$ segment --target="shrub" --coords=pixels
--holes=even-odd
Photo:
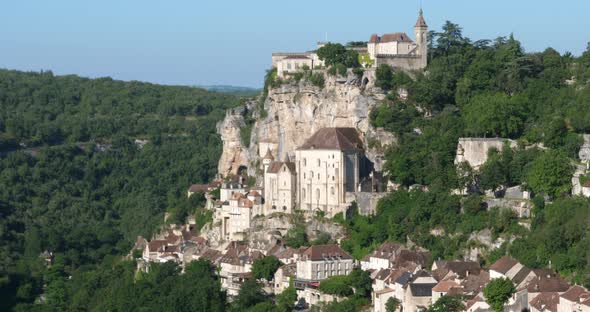
[[[324,75],[321,73],[315,73],[310,76],[309,80],[313,85],[317,87],[322,88],[324,87],[325,83]]]

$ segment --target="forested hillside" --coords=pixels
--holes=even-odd
[[[481,260],[490,263],[508,253],[530,267],[545,267],[550,265],[575,282],[590,285],[590,199],[570,197],[571,180],[582,140],[581,133],[590,133],[590,45],[584,54],[576,58],[569,53],[561,54],[550,48],[538,53],[527,53],[513,36],[474,41],[464,37],[458,25],[447,22],[442,31],[430,33],[431,56],[426,72],[409,75],[383,66],[377,69],[377,85],[390,91],[386,101],[370,114],[374,126],[383,127],[399,136],[399,144],[387,152],[386,170],[391,180],[405,188],[417,184],[425,186],[429,192],[400,190],[391,194],[379,203],[377,215],[372,217],[358,216],[343,222],[349,229],[350,238],[342,245],[359,259],[385,240],[406,242],[410,240],[432,251],[435,258],[457,259],[468,247],[477,247],[469,235],[484,229],[491,230],[493,238],[501,237],[516,239],[511,243],[506,243],[499,249],[488,251]],[[482,191],[522,185],[535,193],[533,217],[523,223],[530,225],[530,230],[520,225],[515,214],[508,210],[486,210],[480,192],[465,198],[452,194],[453,189],[473,188],[474,184]],[[492,154],[484,166],[477,172],[463,166],[456,167],[454,161],[459,137],[503,137],[517,140],[519,147]],[[408,90],[409,98],[405,101],[398,98],[395,91],[401,87]],[[433,230],[444,232],[442,236],[434,235]],[[545,205],[544,196],[550,201]]]
[[[109,78],[87,79],[74,76],[54,76],[51,72],[34,73],[0,70],[0,310],[5,310],[19,302],[32,302],[46,284],[48,304],[59,306],[71,301],[64,278],[83,268],[87,271],[104,262],[111,263],[128,252],[137,235],[148,235],[162,222],[164,211],[172,212],[173,219],[181,219],[198,207],[186,199],[186,188],[192,183],[206,183],[214,177],[222,143],[215,131],[215,123],[223,118],[225,109],[239,104],[241,100],[234,96],[187,87],[162,86],[145,83],[116,81]],[[39,256],[44,249],[56,253],[60,278],[49,279]]]

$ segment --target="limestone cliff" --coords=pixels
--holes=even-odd
[[[285,83],[279,87],[270,89],[264,103],[265,118],[257,118],[252,128],[251,141],[248,149],[241,144],[239,131],[244,124],[240,114],[228,114],[218,128],[224,143],[223,154],[219,162],[219,172],[223,175],[235,171],[238,166],[248,166],[250,175],[255,175],[257,160],[265,154],[268,148],[272,150],[275,158],[282,159],[301,145],[316,131],[325,127],[353,127],[358,129],[366,145],[367,157],[374,163],[377,170],[381,170],[382,160],[382,146],[395,143],[395,136],[380,129],[375,129],[370,125],[369,114],[371,110],[385,96],[380,90],[372,87],[374,72],[368,71],[360,78],[351,73],[345,78],[326,75],[324,88],[317,87],[306,81]],[[376,147],[368,148],[368,141],[379,142]]]

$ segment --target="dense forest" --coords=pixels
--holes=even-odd
[[[87,79],[74,76],[54,76],[51,72],[31,73],[0,70],[0,310],[6,310],[18,303],[31,303],[45,287],[49,306],[60,306],[75,299],[67,291],[63,279],[53,279],[48,277],[39,255],[46,250],[54,252],[61,265],[61,276],[72,276],[93,270],[103,263],[114,264],[120,256],[128,252],[138,234],[147,236],[163,222],[164,211],[172,212],[172,220],[181,219],[198,207],[198,203],[186,200],[186,188],[192,183],[206,183],[214,177],[222,144],[215,130],[215,123],[222,119],[227,108],[239,105],[242,100],[235,96],[188,87],[162,86],[144,83],[115,81],[109,78]]]
[[[430,61],[425,73],[395,72],[385,66],[377,68],[377,86],[390,91],[385,102],[370,113],[373,126],[382,127],[398,135],[400,143],[386,152],[386,171],[392,181],[406,188],[390,194],[379,203],[377,215],[371,217],[355,216],[342,222],[349,230],[350,239],[342,245],[359,259],[385,240],[406,242],[411,241],[432,251],[434,258],[458,258],[468,247],[481,247],[469,239],[471,234],[484,229],[490,229],[493,238],[501,236],[513,241],[486,253],[481,261],[488,264],[508,253],[529,267],[545,267],[550,265],[572,281],[590,286],[590,199],[571,197],[571,179],[582,139],[581,134],[590,132],[590,46],[579,58],[567,53],[561,54],[550,48],[538,53],[526,53],[519,42],[512,36],[488,40],[473,41],[464,37],[458,25],[447,22],[441,32],[430,32]],[[517,148],[491,151],[487,162],[476,173],[468,167],[453,164],[459,137],[498,137],[514,139],[518,144]],[[483,201],[483,190],[495,190],[520,184],[535,194],[532,216],[529,220],[520,220],[509,210],[486,210]],[[467,197],[452,195],[454,189],[475,189],[480,191]],[[397,96],[398,87],[408,89],[409,98],[401,101]],[[425,186],[414,191],[406,191],[414,184]],[[434,235],[432,230],[443,231],[443,236]]]

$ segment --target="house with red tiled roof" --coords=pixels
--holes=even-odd
[[[571,287],[564,293],[560,295],[558,305],[557,312],[564,312],[577,311],[590,312],[590,292],[585,288],[581,286],[576,285]]]
[[[221,238],[228,240],[242,240],[245,238],[246,232],[250,229],[252,218],[258,214],[261,214],[263,199],[257,191],[252,191],[247,193],[235,192],[219,207],[215,208],[214,216],[216,221],[221,223]]]
[[[263,159],[264,179],[264,214],[268,215],[279,212],[284,213],[291,213],[295,207],[296,201],[296,172],[295,163],[290,161],[287,155],[283,161],[275,161],[269,148],[266,155]]]

